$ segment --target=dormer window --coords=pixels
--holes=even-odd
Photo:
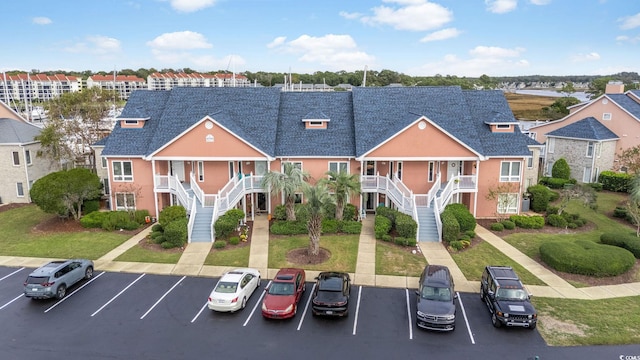
[[[510,124],[497,124],[496,127],[497,130],[504,130],[512,128]]]
[[[514,128],[513,124],[505,123],[492,123],[491,125],[490,123],[491,131],[494,132],[513,132]]]
[[[323,126],[324,123],[321,121],[309,121],[308,126],[311,127],[318,127]]]
[[[123,122],[127,125],[138,125],[138,120],[126,120]]]
[[[118,119],[122,128],[141,128],[144,126],[145,122],[149,118],[121,118],[119,119]]]
[[[326,116],[323,112],[316,110],[310,112],[305,116],[301,119],[305,124],[305,129],[326,129],[330,120],[328,116]]]

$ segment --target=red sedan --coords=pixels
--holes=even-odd
[[[297,313],[297,306],[306,288],[305,283],[306,275],[304,269],[292,268],[284,268],[279,270],[272,282],[267,288],[265,296],[262,305],[262,315],[267,318],[280,319],[291,318]]]

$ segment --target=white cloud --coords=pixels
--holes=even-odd
[[[267,44],[267,48],[274,48],[284,44],[286,40],[286,37],[282,36],[274,39],[271,43]]]
[[[298,55],[298,60],[302,62],[312,63],[335,70],[342,70],[351,71],[356,69],[360,69],[367,64],[371,65],[375,61],[374,57],[358,49],[357,45],[350,35],[341,35],[329,34],[321,37],[315,37],[307,35],[303,35],[293,40],[286,42],[284,37],[280,37],[270,43],[268,46],[280,52]]]
[[[591,53],[583,54],[581,53],[571,56],[571,61],[574,62],[596,61],[601,59],[599,54],[595,52],[589,52]]]
[[[75,53],[91,54],[101,56],[107,56],[116,54],[121,52],[121,45],[120,41],[114,38],[98,35],[87,36],[84,42],[79,42],[71,46],[66,47],[64,50],[68,52]]]
[[[631,37],[626,35],[616,36],[616,41],[619,43],[623,43],[627,42],[630,43],[635,44],[640,42],[640,35],[634,36],[636,37]]]
[[[550,3],[552,1],[550,0],[530,0],[530,3],[536,5],[546,5]]]
[[[217,0],[170,0],[171,7],[176,10],[182,12],[193,12],[201,10],[205,8],[213,6]]]
[[[627,30],[635,28],[640,26],[640,13],[637,14],[632,16],[623,17],[618,19],[618,22],[621,22],[620,29]]]
[[[343,17],[343,18],[351,20],[353,19],[357,19],[363,16],[361,15],[363,14],[357,12],[351,13],[344,11],[340,11],[339,14],[339,16]]]
[[[394,3],[400,5],[399,7],[378,6],[372,9],[374,14],[371,16],[364,16],[359,19],[364,23],[375,26],[378,25],[388,25],[398,30],[421,31],[436,29],[453,20],[453,13],[448,9],[438,4],[432,3],[426,0],[385,0],[386,3]]]
[[[427,63],[415,69],[408,71],[414,75],[431,76],[436,74],[475,77],[485,74],[496,76],[504,75],[508,74],[521,73],[523,69],[527,69],[530,65],[528,60],[519,58],[525,50],[524,48],[507,49],[496,47],[479,46],[469,51],[470,57],[467,59],[463,59],[453,54],[445,55],[441,60],[433,62]]]
[[[485,4],[487,5],[487,10],[491,12],[500,14],[509,12],[515,10],[517,6],[517,0],[485,0]]]
[[[190,31],[180,31],[182,32],[165,33],[146,43],[150,47],[156,50],[164,51],[168,51],[180,49],[182,50],[197,49],[211,48],[212,46],[202,34]]]
[[[50,18],[46,17],[35,17],[32,19],[32,23],[39,25],[47,25],[52,23],[52,21]]]
[[[454,38],[461,34],[461,31],[455,28],[446,28],[448,29],[444,29],[437,31],[433,32],[419,40],[421,41],[419,42],[427,42],[445,40],[445,39]]]

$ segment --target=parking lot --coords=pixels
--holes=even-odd
[[[421,355],[428,349],[430,355],[473,357],[490,348],[493,355],[518,353],[516,358],[527,359],[554,351],[546,345],[537,330],[493,328],[487,310],[477,294],[460,293],[457,302],[456,331],[449,333],[437,333],[420,329],[415,326],[416,297],[413,289],[395,289],[352,286],[348,317],[339,319],[314,317],[311,313],[310,298],[314,283],[308,282],[296,316],[292,319],[283,321],[263,319],[260,308],[263,291],[254,293],[244,310],[234,313],[214,313],[206,307],[207,297],[218,279],[197,277],[164,276],[145,274],[95,272],[94,279],[81,282],[68,290],[68,295],[62,300],[31,300],[22,295],[23,282],[31,269],[0,267],[0,322],[3,328],[0,344],[10,355],[7,359],[43,356],[50,358],[66,358],[69,351],[91,359],[194,358],[198,356],[230,356],[234,358],[274,357],[283,358],[316,354],[318,358],[332,355],[382,358]],[[260,290],[269,283],[263,278]]]

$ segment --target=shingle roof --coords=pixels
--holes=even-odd
[[[593,117],[588,117],[548,133],[547,136],[556,137],[561,137],[577,139],[592,140],[598,141],[607,140],[619,139],[618,136]]]
[[[34,142],[34,138],[41,133],[41,129],[37,126],[13,119],[5,118],[0,118],[0,144],[22,144]]]
[[[278,88],[200,88],[178,87],[168,91],[138,90],[132,94],[119,118],[149,118],[142,129],[122,129],[118,123],[105,143],[104,155],[147,156],[164,146],[207,115],[240,137],[272,157],[292,156],[327,157],[360,157],[423,116],[433,122],[479,154],[486,156],[527,156],[530,139],[517,130],[513,133],[492,133],[487,123],[517,123],[501,91],[463,91],[459,86],[446,87],[354,88],[349,92],[283,92]],[[302,120],[308,118],[310,114],[331,120],[326,129],[306,129]]]
[[[607,94],[606,96],[616,103],[631,114],[638,119],[640,119],[640,104],[631,98],[626,94]],[[637,94],[639,93],[634,93]]]

